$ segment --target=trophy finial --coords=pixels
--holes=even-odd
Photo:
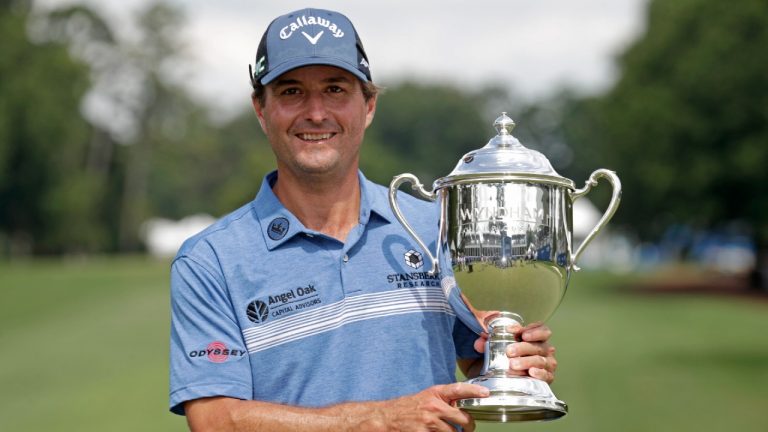
[[[516,124],[511,118],[506,115],[506,112],[502,112],[501,116],[500,116],[495,120],[494,125],[499,135],[511,135],[511,133]]]

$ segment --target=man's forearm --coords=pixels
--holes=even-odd
[[[276,432],[287,431],[323,432],[337,431],[384,431],[383,412],[383,402],[363,402],[347,403],[320,408],[308,408],[284,405],[258,401],[247,401],[222,397],[195,400],[184,404],[190,428],[193,432],[212,431],[272,431]]]
[[[256,401],[246,401],[225,397],[205,398],[187,402],[185,408],[190,427],[193,432],[224,431],[253,432],[257,431],[280,432],[292,431],[313,432],[350,432],[355,431],[386,432],[392,430],[412,430],[453,431],[456,424],[468,432],[474,431],[474,420],[466,413],[453,406],[453,401],[466,398],[486,397],[489,393],[486,388],[469,384],[455,383],[444,385],[435,385],[418,393],[382,402],[351,402],[320,408],[307,408]]]

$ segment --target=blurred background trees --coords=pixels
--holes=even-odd
[[[612,167],[620,172],[625,192],[621,210],[613,220],[647,240],[657,240],[672,226],[683,224],[694,230],[738,228],[744,234],[752,236],[759,253],[758,260],[765,267],[763,255],[768,247],[768,81],[768,4],[761,0],[746,0],[731,4],[710,0],[656,1],[650,3],[647,18],[647,31],[619,57],[620,79],[606,94],[573,102],[562,119],[564,133],[576,155],[576,165],[595,163]]]
[[[34,43],[29,40],[27,32],[28,3],[7,1],[0,3],[0,109],[0,241],[5,254],[47,253],[99,248],[104,231],[87,223],[100,211],[99,202],[93,197],[100,186],[84,167],[91,127],[80,115],[78,106],[89,85],[88,67],[70,56],[65,45],[50,43]]]
[[[414,172],[426,183],[449,172],[464,153],[485,144],[494,132],[490,124],[502,109],[509,112],[520,126],[514,131],[524,144],[545,153],[559,172],[580,184],[598,166],[617,170],[624,184],[624,200],[612,224],[642,241],[659,241],[672,226],[684,226],[693,231],[737,226],[764,250],[767,241],[768,189],[768,73],[768,4],[762,0],[744,0],[728,4],[711,0],[655,0],[648,3],[646,31],[618,57],[619,76],[615,84],[602,94],[583,95],[566,88],[545,100],[522,102],[510,90],[492,83],[486,88],[472,90],[439,83],[401,82],[387,87],[380,98],[376,119],[367,134],[361,162],[367,177],[384,184],[401,172]],[[215,122],[205,104],[192,98],[179,78],[177,64],[187,53],[179,31],[186,25],[183,12],[165,3],[150,4],[135,17],[131,38],[119,33],[95,11],[81,5],[34,14],[29,1],[0,1],[0,215],[0,256],[141,251],[140,226],[149,217],[179,218],[199,212],[219,216],[253,198],[263,175],[274,167],[272,154],[251,111]]]
[[[163,3],[152,4],[135,17],[137,33],[133,38],[121,37],[98,12],[81,4],[34,15],[28,2],[10,2],[2,9],[5,37],[2,61],[2,109],[10,114],[3,117],[2,159],[0,239],[5,255],[140,251],[142,247],[139,236],[141,223],[151,217],[180,218],[198,212],[221,215],[253,198],[264,175],[275,168],[272,154],[252,112],[247,111],[225,122],[214,122],[204,104],[193,100],[173,75],[176,60],[184,56],[184,45],[178,38],[184,21],[183,12]],[[386,183],[395,174],[409,169],[430,180],[451,169],[460,155],[482,144],[493,132],[478,108],[484,101],[475,95],[446,86],[406,83],[386,90],[377,113],[378,120],[370,130],[361,163],[368,177]]]

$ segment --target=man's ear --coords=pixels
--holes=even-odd
[[[252,103],[253,107],[258,119],[261,129],[266,135],[265,122],[263,115],[263,107],[255,96],[252,96]]]
[[[366,116],[366,123],[365,127],[367,128],[372,122],[375,114],[376,109],[377,95],[373,95],[366,103],[366,107],[367,111]]]

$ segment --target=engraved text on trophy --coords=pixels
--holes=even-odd
[[[455,218],[450,222],[449,245],[458,284],[473,302],[472,307],[481,310],[504,310],[517,313],[528,323],[545,320],[553,313],[563,296],[569,274],[567,270],[569,253],[567,227],[570,223],[563,208],[562,188],[516,182],[500,182],[492,184],[465,185],[451,195],[447,213]]]

